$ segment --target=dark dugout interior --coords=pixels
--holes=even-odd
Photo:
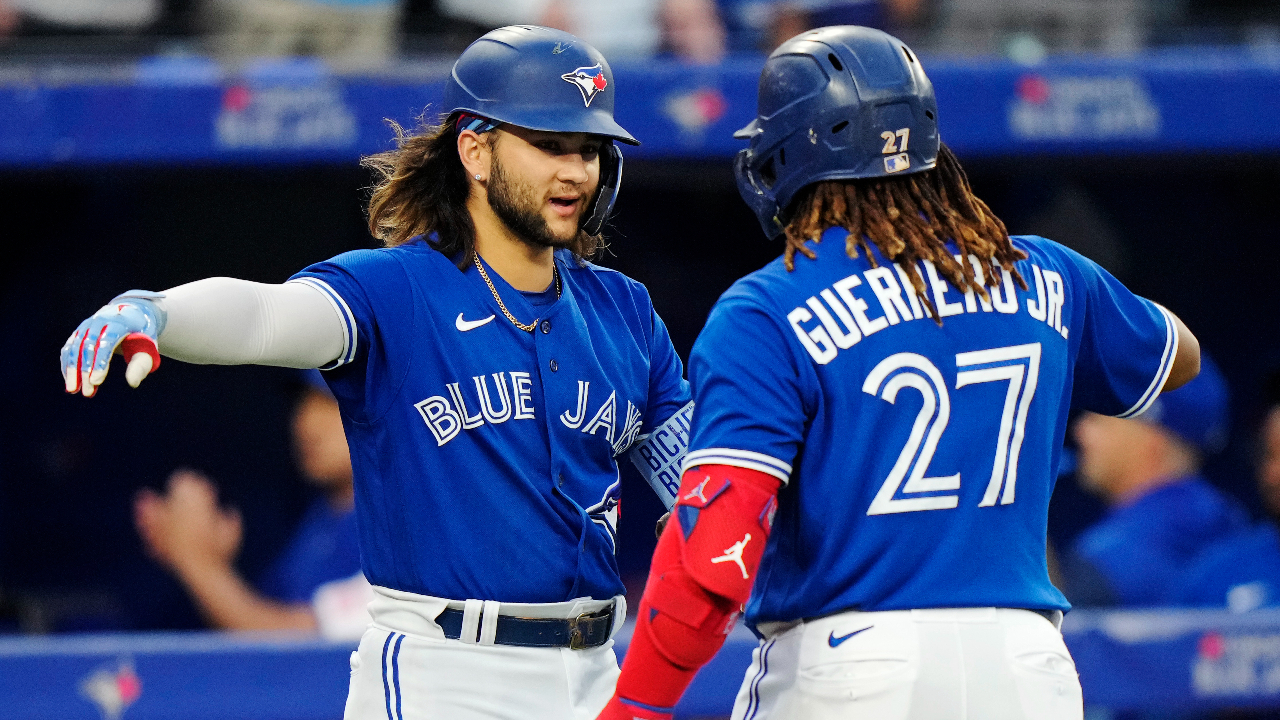
[[[289,456],[288,419],[296,384],[293,372],[274,368],[194,366],[170,360],[136,392],[126,387],[119,364],[95,400],[64,395],[54,356],[76,324],[117,293],[130,288],[161,289],[211,275],[278,283],[312,262],[373,243],[364,230],[362,203],[369,176],[354,166],[317,165],[280,167],[84,167],[0,174],[0,205],[7,220],[0,274],[8,343],[0,362],[7,385],[0,397],[0,631],[197,628],[201,622],[178,584],[144,555],[132,524],[132,497],[143,486],[157,487],[177,467],[199,468],[219,483],[224,502],[242,509],[246,531],[240,566],[252,579],[281,548],[310,497]],[[1280,363],[1280,284],[1274,279],[1280,253],[1274,218],[1280,157],[1103,157],[965,160],[974,187],[1016,234],[1042,234],[1074,247],[1108,267],[1135,291],[1167,306],[1183,318],[1223,369],[1232,387],[1233,435],[1227,450],[1210,461],[1206,475],[1260,512],[1253,486],[1254,429],[1270,401],[1266,380]],[[767,242],[736,192],[728,163],[630,162],[606,252],[598,261],[646,283],[684,359],[716,298],[737,278],[771,261],[781,248]],[[643,583],[660,504],[636,476],[625,484],[619,560],[633,592]],[[1061,547],[1102,511],[1064,475],[1051,507],[1050,538]]]

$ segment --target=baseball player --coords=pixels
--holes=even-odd
[[[626,277],[588,262],[618,190],[623,160],[613,142],[637,143],[613,118],[615,86],[611,69],[599,52],[568,33],[524,25],[493,30],[463,51],[446,82],[444,122],[399,139],[398,148],[367,161],[380,173],[370,201],[370,228],[388,247],[347,253],[305,269],[280,286],[220,278],[206,279],[159,293],[132,291],[117,297],[77,329],[62,352],[66,390],[92,396],[104,379],[114,347],[128,359],[126,378],[135,386],[165,355],[190,362],[320,367],[338,400],[351,450],[363,571],[377,592],[369,608],[373,621],[353,659],[347,718],[592,718],[609,700],[618,670],[610,639],[625,615],[615,553],[620,457],[640,436],[676,415],[690,400],[682,365],[644,287]]]
[[[715,307],[690,356],[690,374],[696,405],[678,503],[656,550],[633,641],[605,719],[667,718],[696,669],[713,655],[744,604],[747,624],[761,639],[732,713],[735,720],[1082,718],[1079,678],[1057,628],[1067,600],[1050,582],[1045,564],[1047,510],[1069,412],[1075,407],[1123,417],[1142,413],[1163,388],[1175,388],[1198,372],[1198,342],[1169,311],[1133,294],[1093,262],[1042,237],[1014,237],[974,194],[954,156],[939,141],[935,92],[912,51],[893,37],[868,28],[840,26],[805,32],[782,45],[767,60],[759,85],[759,116],[737,135],[751,142],[735,161],[739,189],[770,237],[786,239],[782,257],[730,287]]]

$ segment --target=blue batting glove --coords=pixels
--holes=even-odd
[[[159,366],[157,339],[166,324],[166,314],[155,301],[164,297],[161,293],[139,290],[132,290],[115,298],[80,325],[63,346],[61,352],[61,368],[67,393],[81,392],[85,397],[92,397],[107,375],[112,355],[119,349],[127,361],[126,379],[132,387],[137,387],[144,377]]]

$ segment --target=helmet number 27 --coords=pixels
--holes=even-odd
[[[896,131],[886,131],[881,133],[881,137],[885,140],[885,144],[882,150],[883,154],[888,155],[907,151],[908,147],[910,128],[903,128]]]
[[[874,515],[956,508],[959,502],[958,494],[919,494],[960,490],[960,473],[943,477],[926,477],[929,465],[946,428],[950,415],[950,396],[943,375],[929,359],[919,354],[903,352],[884,358],[868,375],[861,390],[894,404],[900,389],[911,388],[921,393],[923,403],[902,450],[867,511],[867,515]],[[1013,504],[1015,498],[1018,458],[1024,437],[1029,408],[1037,385],[1041,348],[1040,342],[956,354],[956,390],[975,384],[1008,381],[996,442],[994,461],[990,479],[979,507]]]

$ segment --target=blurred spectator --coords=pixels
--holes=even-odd
[[[1018,61],[1030,63],[1037,62],[1050,52],[1071,52],[1098,51],[1113,53],[1135,52],[1145,43],[1151,12],[1152,0],[944,0],[940,9],[940,21],[934,32],[938,49],[962,54],[1006,54]]]
[[[1228,422],[1226,383],[1211,359],[1202,355],[1201,374],[1178,390],[1160,395],[1148,411],[1133,420],[1086,414],[1077,419],[1073,432],[1079,449],[1078,476],[1087,489],[1102,496],[1111,507],[1107,517],[1080,534],[1064,564],[1064,592],[1073,604],[1088,606],[1145,606],[1165,603],[1177,578],[1205,548],[1246,528],[1247,515],[1237,502],[1198,476],[1204,455],[1221,450],[1225,446]]]
[[[713,64],[723,59],[727,49],[726,30],[714,0],[665,0],[660,7],[660,22],[663,51],[683,60],[699,64]]]
[[[657,18],[660,0],[611,0],[607,3],[590,0],[438,0],[442,14],[492,28],[515,24],[532,24],[556,28],[576,35],[595,46],[611,61],[628,56],[647,56],[656,53],[660,40]]]
[[[358,637],[369,620],[363,606],[373,596],[360,571],[351,463],[337,404],[322,384],[310,384],[295,411],[292,426],[296,457],[304,475],[324,493],[306,512],[288,547],[268,570],[255,590],[233,566],[243,536],[239,512],[219,507],[216,488],[207,478],[189,469],[171,474],[165,495],[144,489],[135,501],[135,522],[148,552],[180,580],[212,627],[236,630],[317,630],[330,637]],[[315,383],[323,383],[314,370]]]
[[[1205,552],[1179,582],[1172,595],[1172,603],[1180,605],[1225,607],[1238,613],[1256,609],[1280,607],[1280,530],[1276,527],[1280,520],[1280,404],[1273,404],[1260,430],[1261,453],[1258,471],[1258,491],[1268,518],[1249,530],[1219,543]]]
[[[831,25],[859,25],[877,28],[911,41],[916,40],[915,33],[927,15],[927,0],[719,0],[731,37],[731,47],[736,51],[770,52],[783,42],[809,29]]]
[[[7,37],[17,28],[19,21],[19,16],[17,11],[8,0],[0,0],[0,39]]]
[[[231,57],[317,55],[341,67],[371,67],[382,63],[395,52],[401,0],[205,0],[204,21],[214,52]]]
[[[597,47],[611,62],[619,59],[651,56],[661,51],[667,51],[686,61],[702,63],[716,62],[723,57],[725,50],[724,29],[714,0],[612,0],[605,2],[590,0],[438,0],[439,11],[447,17],[490,28],[513,24],[536,24],[570,32]]]
[[[0,0],[0,38],[13,34],[30,37],[81,36],[135,34],[147,31],[160,19],[163,8],[161,0]]]

